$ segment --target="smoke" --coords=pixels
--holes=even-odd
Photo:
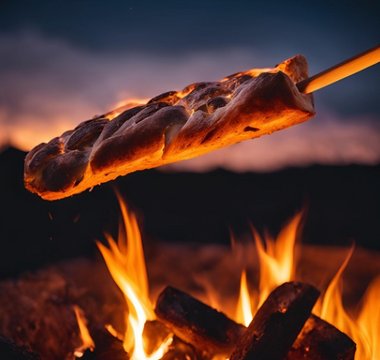
[[[257,52],[241,48],[185,53],[174,56],[129,51],[121,46],[120,52],[91,51],[78,48],[64,40],[49,38],[32,30],[0,36],[0,126],[0,148],[8,144],[27,151],[39,143],[48,141],[96,114],[107,112],[115,107],[118,102],[130,99],[149,98],[169,90],[179,90],[192,82],[208,80],[218,80],[228,74],[254,67],[268,67],[285,59],[269,59]],[[236,171],[269,170],[289,166],[301,166],[315,163],[344,164],[354,163],[373,164],[380,161],[380,131],[373,118],[344,118],[330,110],[305,124],[264,138],[246,142],[216,151],[200,158],[168,166],[167,170],[203,170],[222,166]]]

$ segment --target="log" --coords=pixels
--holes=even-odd
[[[340,331],[332,325],[314,315],[311,315],[293,345],[286,357],[286,360],[354,360],[356,345],[348,336]]]
[[[285,283],[274,290],[260,308],[244,334],[237,344],[235,349],[230,357],[230,360],[280,360],[284,359],[308,318],[315,303],[319,295],[319,291],[311,285],[295,282]]]
[[[94,340],[95,346],[94,350],[87,349],[84,353],[82,357],[75,359],[78,360],[129,360],[129,355],[124,351],[123,344],[120,340],[116,338],[108,332],[104,326],[96,324],[89,327],[89,331],[92,338]]]
[[[168,286],[162,291],[157,300],[155,311],[158,318],[173,330],[174,334],[184,341],[194,346],[195,348],[208,354],[229,355],[239,339],[245,331],[246,327],[235,322],[222,313],[212,308],[189,295],[175,288]]]
[[[0,349],[1,359],[8,360],[41,360],[41,358],[36,352],[30,351],[27,347],[18,345],[6,337],[0,334]]]

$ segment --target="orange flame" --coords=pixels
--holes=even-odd
[[[343,305],[343,295],[340,285],[341,277],[354,251],[354,245],[350,250],[344,262],[330,283],[322,299],[320,299],[314,309],[314,313],[333,325],[353,339],[357,346],[355,360],[380,360],[380,308],[379,304],[380,294],[380,276],[371,283],[363,297],[363,305],[359,314],[356,319],[346,311]],[[258,293],[253,290],[249,293],[245,269],[241,274],[240,296],[238,301],[235,320],[246,325],[252,320],[252,316],[274,288],[287,281],[293,280],[295,276],[295,263],[294,259],[296,236],[303,215],[301,211],[282,230],[276,240],[266,235],[266,248],[264,248],[264,242],[257,231],[253,228],[254,237],[260,265],[260,280]]]
[[[366,359],[371,360],[380,359],[380,353],[375,357],[374,345],[379,340],[371,341],[370,337],[380,336],[379,325],[377,325],[377,331],[375,330],[376,326],[371,313],[371,307],[375,306],[374,317],[377,311],[378,321],[380,316],[378,297],[374,303],[374,293],[380,293],[380,287],[376,288],[373,284],[371,288],[371,293],[367,293],[370,297],[362,309],[360,317],[356,319],[346,311],[343,305],[343,293],[341,285],[341,281],[342,275],[354,251],[354,246],[352,246],[349,251],[347,256],[343,263],[334,277],[331,281],[323,297],[316,306],[315,311],[321,318],[336,326],[340,330],[345,333],[357,344],[356,359]],[[368,317],[371,317],[370,322]],[[368,325],[371,328],[367,329]]]
[[[120,223],[118,243],[108,234],[106,234],[110,249],[98,242],[97,243],[113,279],[123,293],[128,306],[129,312],[126,316],[127,329],[124,335],[123,344],[125,351],[131,354],[131,360],[158,360],[165,354],[172,341],[172,336],[169,336],[154,353],[148,356],[145,353],[143,343],[143,331],[146,320],[153,320],[155,316],[152,305],[149,298],[149,293],[148,282],[141,237],[136,219],[133,213],[129,213],[125,204],[122,200],[121,196],[117,194],[120,204],[123,217],[124,228]]]
[[[112,277],[123,293],[129,309],[126,319],[127,329],[123,337],[124,348],[131,356],[131,360],[159,360],[169,348],[172,341],[172,333],[168,336],[153,354],[148,356],[144,351],[143,329],[146,321],[155,319],[153,308],[149,298],[149,289],[141,237],[135,216],[129,212],[121,197],[117,193],[120,204],[124,222],[120,224],[118,244],[111,236],[106,233],[109,249],[98,242],[98,246],[104,258]],[[287,224],[275,239],[267,235],[264,242],[257,231],[253,229],[260,268],[259,291],[253,289],[249,290],[246,270],[242,270],[240,286],[240,295],[236,309],[236,321],[248,325],[260,305],[273,289],[284,282],[295,279],[295,250],[296,236],[304,213],[300,212]],[[356,360],[380,360],[380,308],[378,304],[380,296],[380,277],[370,285],[364,297],[364,303],[359,314],[355,319],[344,309],[341,289],[339,285],[342,274],[349,261],[354,250],[353,246],[344,262],[332,280],[326,291],[324,296],[315,307],[313,312],[332,324],[352,338],[357,344]],[[121,337],[110,325],[106,327],[114,336]]]
[[[266,250],[263,245],[264,243],[262,239],[255,229],[253,229],[255,238],[255,242],[259,258],[260,266],[260,282],[259,286],[260,294],[258,305],[260,307],[272,290],[283,283],[291,280],[294,272],[294,250],[297,230],[300,224],[302,213],[298,213],[294,217],[281,231],[277,237],[276,241],[268,235],[266,237]]]
[[[380,276],[375,279],[371,283],[363,297],[363,305],[358,317],[358,324],[361,330],[366,334],[368,343],[371,353],[371,360],[380,360],[380,308],[379,304],[380,294]]]
[[[74,309],[80,332],[80,336],[82,340],[83,344],[79,348],[75,349],[74,353],[74,357],[75,356],[79,358],[83,356],[85,350],[90,349],[92,352],[95,347],[95,346],[94,342],[89,333],[87,326],[87,321],[85,317],[83,312],[78,306],[74,305]]]
[[[241,323],[248,327],[253,318],[251,300],[249,293],[246,275],[246,271],[245,268],[242,272],[241,276],[240,289],[240,293],[238,302],[237,307],[236,316],[235,320],[239,323]]]
[[[248,287],[245,270],[243,270],[241,277],[240,294],[237,306],[235,320],[248,326],[252,320],[255,313],[268,296],[272,290],[283,283],[291,280],[294,272],[294,249],[297,231],[303,214],[301,211],[284,227],[277,237],[276,242],[271,236],[267,235],[265,240],[266,248],[264,248],[264,241],[256,230],[252,227],[253,232],[260,265],[260,275],[259,292],[253,292],[249,295]]]

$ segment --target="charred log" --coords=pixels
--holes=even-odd
[[[184,341],[192,345],[199,350],[214,354],[218,354],[229,355],[239,339],[246,330],[244,326],[236,323],[223,314],[185,293],[175,288],[169,286],[165,288],[159,296],[157,300],[155,312],[160,320],[170,327],[177,336]]]
[[[0,334],[0,353],[2,359],[11,360],[41,360],[41,357],[35,352],[31,351],[24,346],[18,345],[4,336]]]
[[[285,283],[274,290],[260,308],[246,331],[238,343],[229,360],[280,360],[284,359],[308,318],[315,303],[319,295],[319,291],[311,285],[294,282]]]
[[[305,359],[312,360],[353,360],[355,355],[356,345],[348,336],[340,331],[332,325],[328,323],[316,316],[311,315],[296,340],[286,357],[286,360],[301,360]]]

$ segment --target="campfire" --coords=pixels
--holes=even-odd
[[[268,235],[264,238],[252,227],[253,238],[247,243],[240,242],[232,236],[232,249],[212,249],[207,256],[208,273],[196,268],[190,273],[177,273],[174,285],[169,282],[173,274],[168,274],[168,279],[163,278],[162,271],[168,271],[170,264],[165,265],[164,261],[184,260],[193,256],[194,252],[165,245],[156,256],[154,267],[157,271],[149,283],[144,257],[143,245],[136,218],[119,195],[122,217],[117,241],[106,233],[107,247],[98,240],[97,244],[113,280],[98,273],[99,264],[69,264],[65,272],[48,269],[36,275],[20,279],[17,286],[3,283],[2,290],[8,288],[10,296],[16,295],[18,286],[24,301],[33,303],[35,313],[28,316],[45,318],[37,321],[40,335],[43,330],[58,331],[45,334],[46,340],[35,339],[35,331],[20,323],[18,329],[10,327],[17,319],[2,324],[2,331],[9,339],[1,339],[2,346],[13,344],[13,352],[21,351],[13,341],[29,346],[17,359],[39,359],[39,355],[28,350],[38,351],[43,359],[131,359],[138,360],[155,359],[258,359],[265,358],[284,359],[378,359],[380,311],[378,304],[380,292],[380,278],[373,279],[362,299],[360,308],[355,311],[352,305],[347,309],[343,304],[342,278],[355,248],[344,249],[346,256],[332,265],[338,269],[329,281],[315,278],[322,273],[313,267],[311,259],[319,252],[314,251],[305,264],[303,251],[308,249],[296,241],[302,224],[304,212],[297,213],[284,227],[275,239]],[[86,269],[81,281],[69,289],[70,277],[83,271],[83,265]],[[115,298],[111,297],[113,282],[119,287]],[[198,280],[190,287],[187,276]],[[349,285],[355,280],[347,279],[345,285]],[[88,277],[92,273],[96,280],[92,281]],[[197,258],[199,265],[203,259]],[[93,283],[98,288],[91,289]],[[157,250],[147,249],[148,253]],[[325,265],[323,272],[330,266]]]
[[[99,261],[70,262],[22,276],[16,282],[6,281],[0,284],[0,302],[3,306],[0,328],[0,349],[8,359],[82,360],[161,360],[250,360],[271,359],[379,360],[380,310],[378,306],[380,283],[379,272],[372,269],[351,279],[344,276],[355,251],[355,245],[343,250],[344,256],[332,257],[328,248],[310,250],[297,242],[306,214],[301,210],[285,225],[276,238],[268,234],[261,235],[252,225],[250,240],[237,238],[231,231],[231,249],[212,248],[202,263],[191,248],[172,248],[168,244],[146,249],[149,261],[146,267],[142,238],[136,218],[118,192],[122,216],[116,241],[110,233],[105,233],[106,245],[99,238],[97,245],[106,267]],[[303,56],[296,56],[272,69],[252,70],[232,75],[218,82],[193,84],[178,92],[168,92],[151,99],[147,104],[109,113],[84,122],[50,141],[37,146],[26,157],[24,174],[25,186],[45,199],[55,200],[73,195],[122,175],[201,155],[221,147],[277,131],[307,120],[315,114],[311,92],[378,62],[379,46],[308,79],[307,64]],[[357,288],[347,295],[346,286],[355,288],[355,282],[366,288],[361,300],[357,300]],[[187,266],[177,266],[182,260]],[[153,272],[149,263],[153,259]]]

